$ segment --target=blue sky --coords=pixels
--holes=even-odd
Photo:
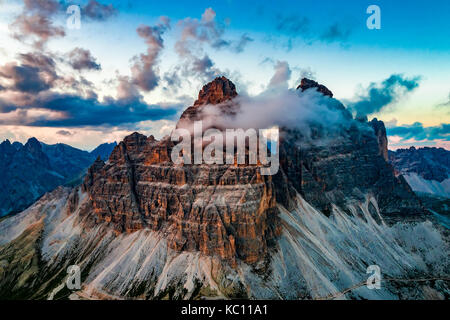
[[[324,84],[347,105],[368,96],[368,88],[379,88],[391,75],[400,75],[406,79],[417,79],[417,85],[411,90],[393,89],[388,103],[367,116],[381,118],[387,123],[391,147],[415,145],[435,145],[449,148],[448,126],[450,103],[450,1],[326,1],[185,1],[59,1],[50,12],[36,6],[25,7],[22,1],[2,0],[0,14],[0,66],[4,76],[0,83],[0,101],[9,106],[0,111],[0,140],[6,139],[24,141],[32,135],[49,143],[60,141],[90,150],[98,143],[120,139],[129,132],[137,130],[160,137],[170,132],[177,115],[194,100],[201,86],[215,76],[224,74],[237,84],[238,91],[254,95],[266,90],[275,72],[283,72],[288,87],[296,87],[301,77],[307,75]],[[9,82],[7,63],[15,62],[19,67],[24,65],[22,53],[44,54],[55,61],[56,80],[32,93],[40,99],[25,95]],[[17,22],[37,15],[44,16],[54,26],[64,30],[64,36],[57,35],[40,38]],[[72,70],[69,53],[76,48],[82,48],[101,67]],[[67,29],[65,9],[72,4],[80,5],[82,27],[78,30]],[[381,30],[369,30],[366,25],[368,6],[374,4],[381,8]],[[139,35],[137,29],[142,25],[154,28],[161,38],[161,45]],[[195,25],[198,38],[189,38],[183,43],[183,32]],[[176,50],[180,42],[189,47],[188,54]],[[126,108],[126,115],[120,119],[116,118],[118,108]],[[72,114],[77,107],[83,109],[82,116]],[[87,110],[95,110],[92,114],[95,119],[88,119]],[[134,101],[124,99],[132,90]],[[201,32],[208,32],[207,40],[201,40]],[[40,75],[54,74],[47,70],[41,70]],[[36,38],[42,42],[40,48],[36,47]],[[411,134],[422,127],[424,132]],[[141,65],[150,58],[152,64]],[[123,90],[125,83],[129,85],[125,94]],[[165,15],[171,21],[160,20]],[[414,127],[409,134],[403,133]],[[31,101],[24,104],[25,97]],[[44,0],[51,3],[57,0]]]

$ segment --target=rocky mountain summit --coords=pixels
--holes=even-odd
[[[234,98],[238,95],[234,84],[228,79],[222,76],[217,78],[213,81],[203,86],[198,95],[198,99],[194,103],[194,105],[187,108],[182,114],[177,124],[177,127],[188,127],[194,121],[202,120],[204,108],[211,105],[215,105],[219,112],[224,115],[235,115],[238,107],[232,100]]]
[[[313,80],[305,78],[304,77],[301,81],[300,85],[297,88],[297,90],[301,89],[302,92],[308,89],[313,88],[317,90],[317,91],[321,93],[325,96],[329,96],[331,98],[333,97],[333,93],[326,87]]]
[[[330,109],[338,110],[348,122],[343,126],[337,125],[334,131],[328,132],[324,130],[323,125],[312,123],[308,124],[314,131],[314,138],[298,147],[298,142],[304,138],[295,128],[284,128],[285,133],[282,137],[280,149],[280,161],[285,175],[290,185],[308,201],[325,213],[330,212],[333,204],[345,207],[354,200],[359,201],[367,194],[371,194],[376,197],[381,213],[387,216],[400,213],[419,213],[423,211],[419,201],[402,177],[396,178],[393,173],[393,169],[387,162],[387,143],[386,130],[383,122],[374,119],[370,122],[363,122],[359,120],[354,120],[344,106],[338,101],[332,98],[332,93],[328,88],[308,79],[303,79],[298,89],[304,90],[315,90],[327,97]]]
[[[108,164],[98,161],[91,167],[83,185],[83,191],[88,192],[90,200],[81,213],[88,216],[92,226],[101,223],[108,223],[118,233],[149,229],[167,234],[170,247],[176,250],[196,250],[208,255],[217,255],[233,263],[238,259],[251,263],[263,261],[271,244],[280,233],[277,204],[291,209],[294,205],[295,194],[299,193],[310,203],[329,215],[334,204],[346,208],[356,201],[364,201],[367,194],[372,194],[377,200],[382,214],[389,216],[400,213],[413,214],[423,212],[420,203],[405,181],[394,176],[393,168],[383,159],[387,149],[384,125],[376,120],[365,124],[356,122],[337,137],[331,137],[336,144],[320,146],[313,143],[301,148],[296,146],[299,132],[290,128],[284,128],[284,135],[280,144],[280,157],[281,169],[274,177],[260,175],[258,166],[214,165],[174,165],[169,157],[174,144],[168,138],[158,141],[154,138],[135,133],[125,138],[112,152]],[[189,121],[202,119],[202,106],[218,103],[221,108],[232,106],[231,100],[237,96],[234,84],[222,76],[203,87],[196,102],[182,114],[180,121]],[[304,79],[299,87],[303,90],[315,88],[331,97],[330,91],[322,85]],[[366,130],[358,129],[362,124]],[[317,141],[321,134],[318,130]]]
[[[439,279],[445,278],[448,265],[448,243],[438,227],[428,221],[419,200],[403,178],[395,176],[393,168],[384,158],[387,148],[384,124],[377,120],[370,122],[355,119],[324,85],[305,79],[295,93],[313,98],[342,120],[329,126],[313,118],[309,120],[307,133],[294,126],[280,125],[279,157],[280,169],[275,175],[260,175],[261,164],[182,164],[173,164],[170,155],[177,143],[166,137],[160,140],[134,132],[115,147],[107,162],[98,158],[89,169],[81,186],[73,189],[59,188],[22,213],[0,222],[0,275],[14,269],[19,270],[0,281],[0,296],[31,297],[68,297],[72,293],[66,289],[57,290],[63,282],[67,266],[77,264],[83,270],[82,289],[72,294],[84,299],[135,298],[150,299],[245,298],[286,299],[334,297],[363,298],[450,297],[449,284],[437,281],[411,285],[400,290],[397,282],[386,282],[382,290],[369,290],[364,287],[346,290],[366,280],[367,265],[380,264],[384,276],[394,278],[417,278],[432,274]],[[219,115],[237,119],[243,108],[231,80],[221,77],[204,86],[193,106],[186,108],[176,127],[183,127],[193,121],[205,118],[206,107],[217,107]],[[15,264],[20,259],[42,261],[32,272]],[[24,274],[30,275],[22,282],[28,290],[12,285]],[[19,251],[25,245],[34,250]],[[210,123],[216,129],[222,126]]]

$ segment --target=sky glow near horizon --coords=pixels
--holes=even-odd
[[[428,3],[421,1],[315,1],[274,1],[262,2],[226,0],[222,1],[167,1],[112,1],[0,0],[0,140],[24,141],[33,136],[46,143],[65,143],[90,151],[100,143],[120,140],[129,133],[136,131],[159,138],[169,133],[180,113],[193,102],[202,86],[216,76],[224,75],[234,82],[240,94],[256,95],[268,89],[275,79],[280,86],[295,88],[304,75],[325,85],[347,106],[370,97],[371,87],[385,93],[382,82],[394,75],[400,75],[399,83],[414,80],[415,85],[405,91],[400,87],[387,87],[390,99],[366,115],[383,120],[387,127],[390,148],[417,146],[436,146],[450,149],[450,2],[445,0]],[[377,4],[381,10],[381,30],[369,30],[366,25],[368,5]],[[81,7],[81,28],[77,30],[66,28],[67,7],[74,4]],[[23,54],[51,58],[55,63],[46,69],[34,66]],[[26,28],[33,17],[46,18],[48,25],[37,33],[36,28]],[[73,66],[70,54],[76,47],[90,54],[78,57],[80,64]],[[64,31],[64,36],[54,34],[56,28]]]

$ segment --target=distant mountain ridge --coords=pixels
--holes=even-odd
[[[395,151],[389,151],[389,161],[393,166],[397,175],[403,175],[411,187],[415,192],[432,194],[438,196],[450,198],[450,151],[441,148],[429,147],[418,148],[412,147],[408,149],[399,149]]]
[[[6,140],[0,144],[0,187],[2,191],[0,193],[0,217],[5,215],[23,210],[34,202],[46,192],[50,191],[60,185],[63,185],[77,178],[81,178],[92,163],[99,156],[103,159],[108,156],[114,147],[115,143],[106,143],[99,146],[91,152],[84,151],[62,143],[51,145],[46,144],[39,141],[35,138],[30,138],[25,145],[18,142],[11,142]]]
[[[100,145],[92,151],[89,153],[95,157],[95,158],[100,157],[101,160],[106,161],[107,161],[110,155],[113,150],[117,145],[117,142],[113,141],[115,142],[109,143],[105,143]]]

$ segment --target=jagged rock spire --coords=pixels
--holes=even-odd
[[[201,110],[203,106],[208,105],[214,105],[221,104],[225,102],[230,101],[238,95],[235,86],[232,81],[223,76],[214,79],[214,80],[203,86],[199,93],[198,98],[195,102],[193,106],[188,107],[181,115],[180,120],[177,124],[177,128],[193,121],[201,120]],[[222,109],[225,113],[229,113],[233,111],[233,108],[229,108],[226,106],[221,105]]]
[[[297,90],[301,88],[302,92],[308,89],[313,88],[317,88],[317,91],[321,93],[326,96],[333,97],[333,93],[325,86],[313,80],[305,78],[304,77],[301,81],[300,85],[297,88]]]
[[[199,93],[198,98],[195,102],[193,106],[197,106],[209,104],[218,104],[224,102],[233,98],[237,96],[236,88],[232,81],[223,76],[214,79],[214,80],[203,86]]]
[[[375,135],[377,138],[378,143],[379,147],[379,154],[383,156],[383,158],[387,161],[389,161],[388,156],[388,141],[386,131],[386,129],[383,121],[379,120],[375,117],[370,123],[370,124],[374,130]]]

